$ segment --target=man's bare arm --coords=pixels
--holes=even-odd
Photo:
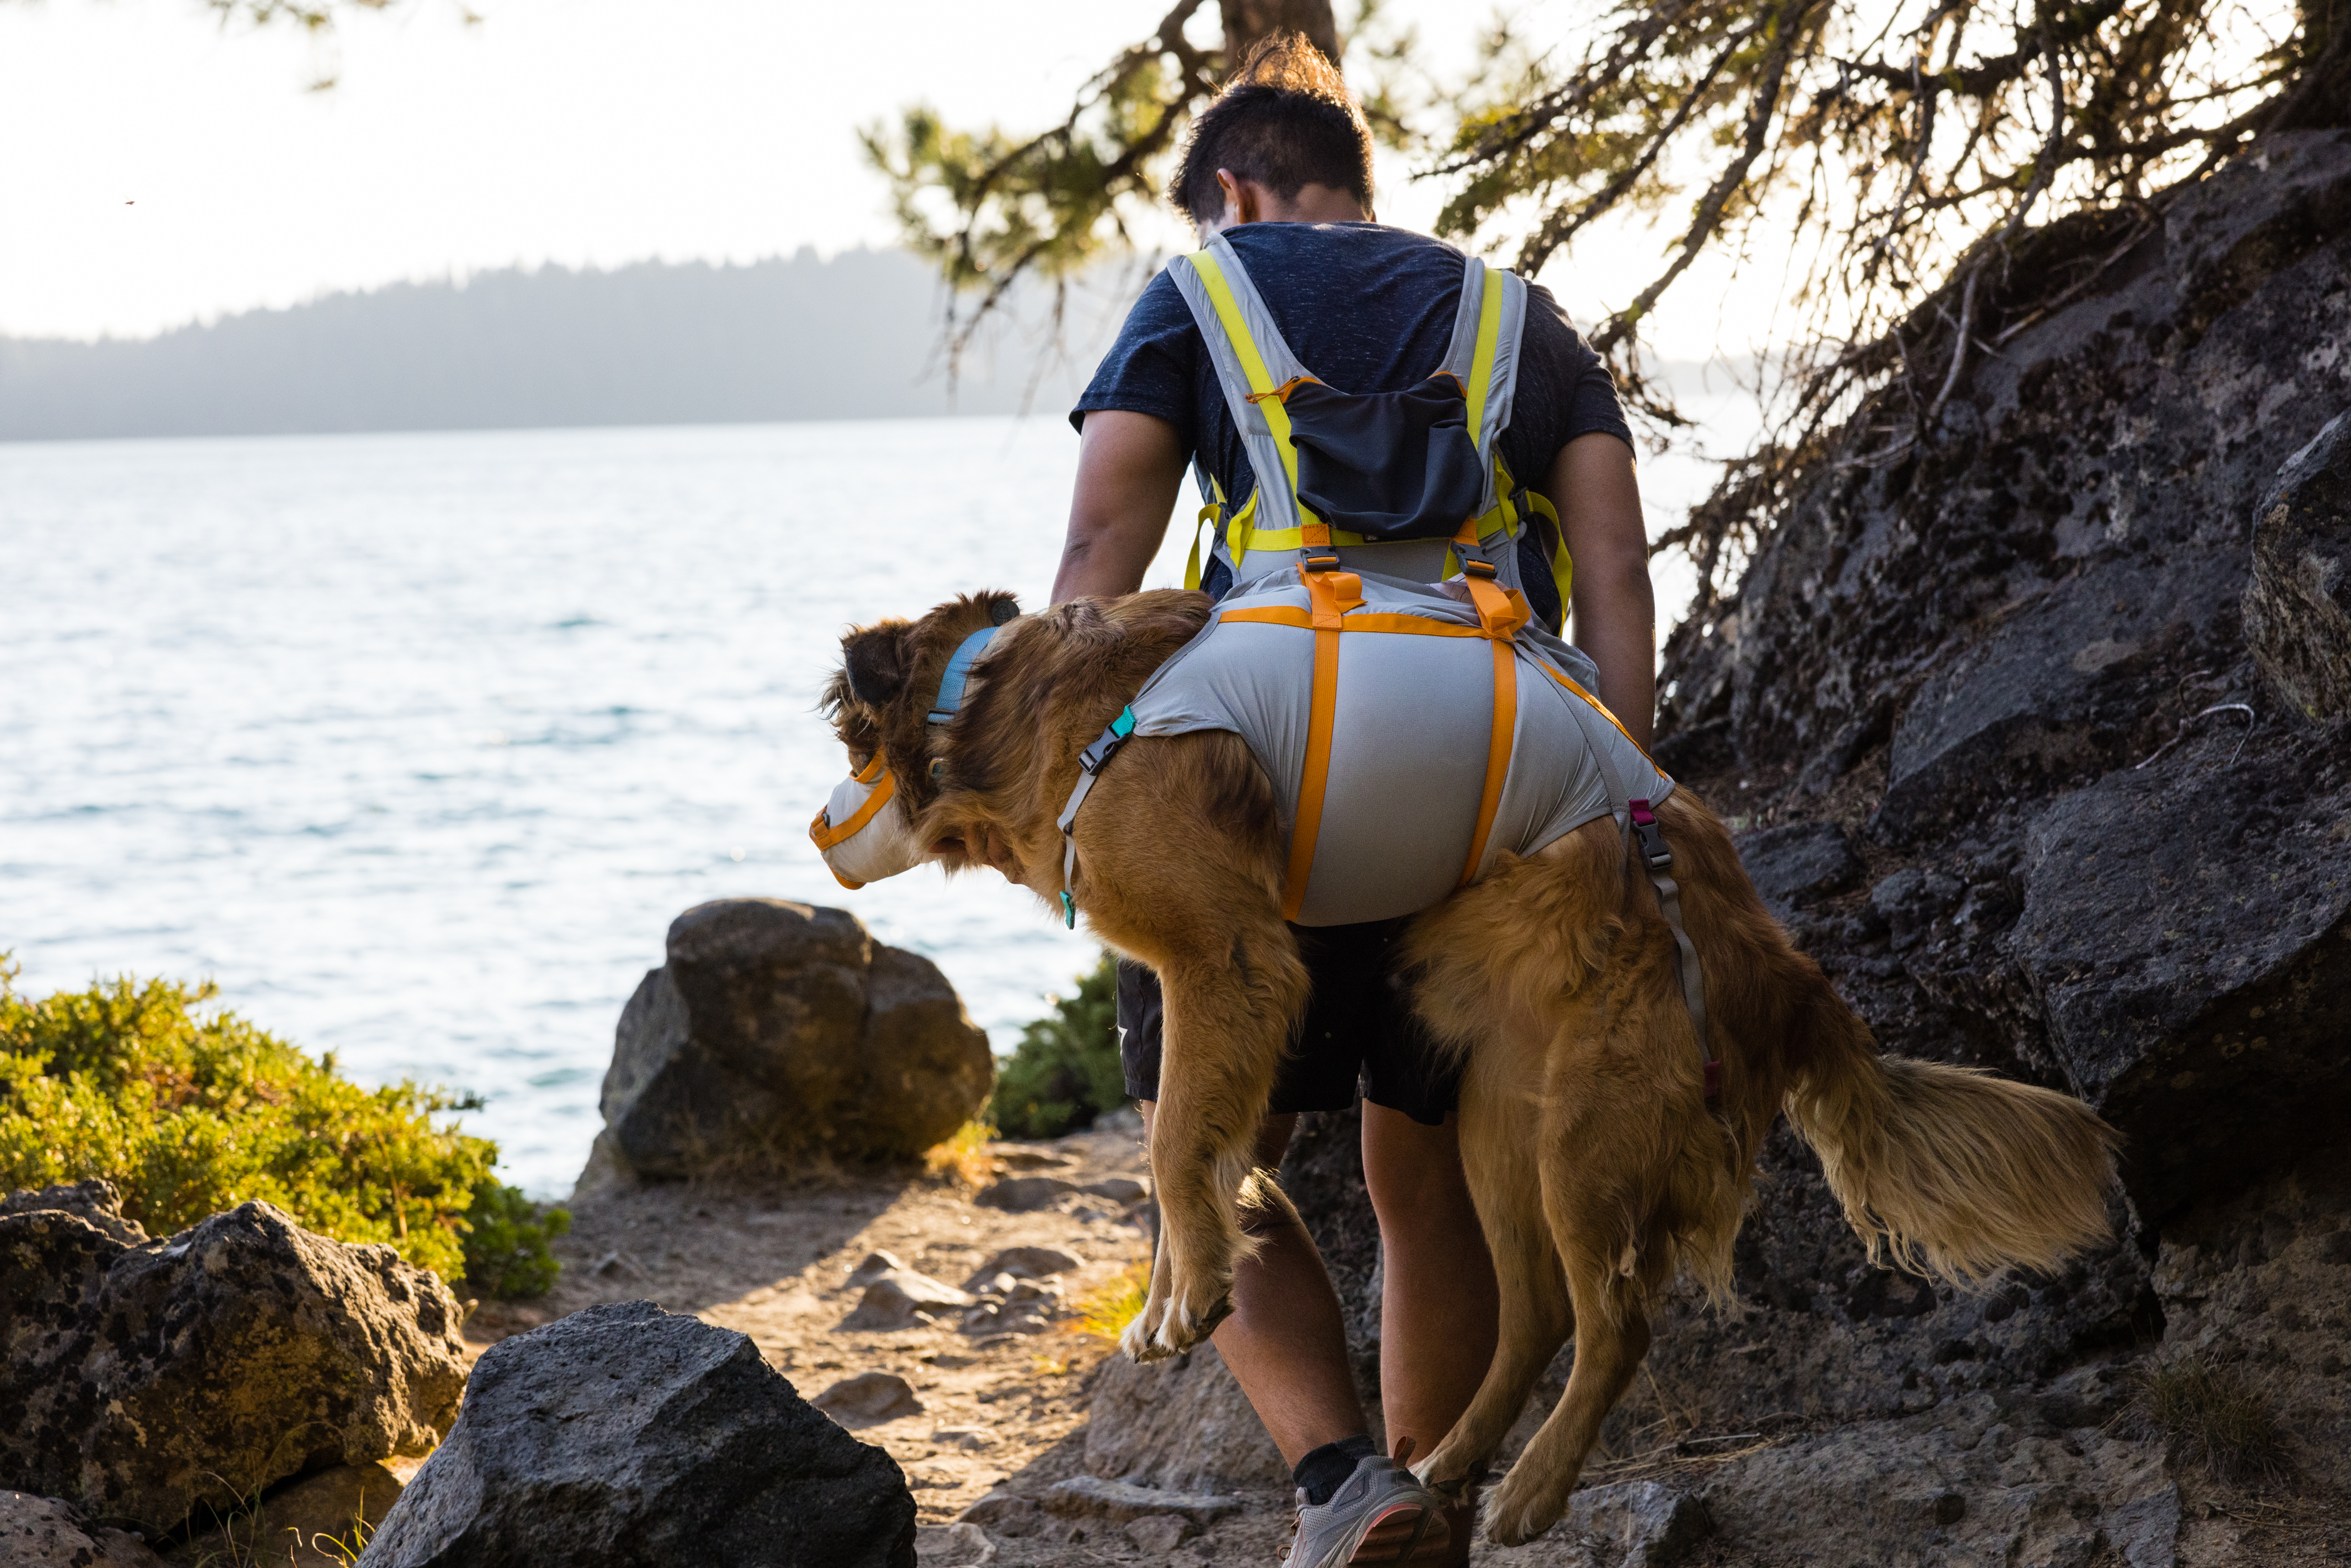
[[[1646,528],[1631,449],[1614,435],[1593,433],[1567,443],[1554,458],[1547,488],[1561,517],[1573,568],[1572,591],[1573,642],[1593,659],[1599,672],[1599,695],[1639,745],[1650,745],[1655,706],[1655,609],[1647,559]]]
[[[1079,468],[1063,552],[1051,593],[1054,604],[1080,596],[1118,596],[1136,591],[1164,538],[1183,475],[1185,456],[1176,426],[1153,415],[1123,411],[1103,410],[1088,413],[1083,424]]]

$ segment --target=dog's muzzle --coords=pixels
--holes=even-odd
[[[897,799],[894,779],[878,753],[864,769],[841,781],[810,826],[810,837],[837,881],[852,892],[869,883],[899,874],[928,858],[914,839],[903,802]]]

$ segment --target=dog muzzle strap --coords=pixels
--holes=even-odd
[[[1075,864],[1074,822],[1103,765],[1132,737],[1137,722],[1132,706],[1127,706],[1105,730],[1079,755],[1080,775],[1064,809],[1057,820],[1057,826],[1065,840],[1064,873],[1060,897],[1066,927],[1074,929],[1076,910],[1071,891]]]
[[[866,768],[837,785],[827,806],[810,823],[810,836],[838,882],[851,891],[910,869],[925,858],[915,841],[902,801],[897,799],[894,779],[877,753]]]

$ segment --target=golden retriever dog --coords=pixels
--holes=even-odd
[[[1723,824],[1684,788],[1656,808],[1674,850],[1687,929],[1701,958],[1720,1089],[1711,1103],[1674,965],[1674,938],[1614,821],[1604,817],[1494,871],[1417,916],[1404,940],[1415,1005],[1440,1040],[1467,1058],[1458,1126],[1465,1166],[1501,1285],[1500,1345],[1470,1409],[1416,1469],[1441,1489],[1473,1477],[1499,1448],[1538,1376],[1572,1333],[1577,1347],[1565,1395],[1489,1502],[1485,1525],[1496,1542],[1520,1543],[1561,1518],[1602,1424],[1647,1350],[1649,1301],[1681,1269],[1722,1297],[1761,1142],[1782,1112],[1821,1157],[1828,1181],[1875,1258],[1967,1284],[2010,1265],[2046,1270],[2106,1236],[2115,1134],[2077,1100],[1972,1071],[1879,1055],[1867,1030],[1760,904]],[[1225,1312],[1246,1207],[1288,1208],[1270,1172],[1251,1170],[1251,1145],[1309,982],[1280,907],[1286,849],[1270,782],[1238,736],[1212,732],[1133,740],[1103,768],[1076,826],[1076,905],[1102,940],[1159,973],[1166,1009],[1162,1078],[1149,1155],[1164,1219],[1146,1302],[1122,1342],[1138,1359],[1175,1354],[1200,1342]],[[1165,590],[1017,616],[1009,595],[980,594],[849,633],[828,706],[857,770],[883,758],[913,843],[950,870],[992,865],[1060,910],[1064,843],[1056,825],[1085,748],[1211,613],[1206,594]],[[926,723],[953,650],[987,624],[1002,623],[950,722]]]

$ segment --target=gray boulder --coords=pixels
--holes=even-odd
[[[163,1561],[136,1534],[99,1525],[63,1500],[0,1490],[0,1561],[12,1568],[163,1568]]]
[[[538,1568],[547,1563],[596,1563],[601,1568],[666,1568],[680,1563],[758,1563],[777,1568],[914,1568],[915,1506],[899,1468],[883,1450],[861,1443],[799,1397],[746,1336],[639,1301],[594,1307],[492,1347],[475,1366],[461,1418],[386,1516],[360,1561],[370,1568]]]
[[[1099,1369],[1084,1437],[1084,1466],[1096,1476],[1119,1477],[1141,1486],[1185,1493],[1287,1488],[1290,1471],[1214,1345],[1204,1345],[1181,1357],[1138,1365],[1122,1354],[1111,1357]]]
[[[2351,415],[2339,414],[2281,471],[2276,487],[2262,501],[2254,523],[2252,574],[2241,599],[2247,640],[2265,676],[2292,710],[2315,721],[2351,713]]]
[[[2343,1022],[2351,1017],[2351,759],[2284,755],[2269,758],[2258,773],[2215,768],[2228,754],[2217,744],[2210,757],[2172,755],[2144,769],[2124,770],[2055,802],[2034,819],[2027,837],[2025,907],[2002,944],[2035,988],[2047,1017],[2048,1042],[2074,1088],[2128,1136],[2122,1174],[2143,1216],[2158,1217],[2214,1186],[2254,1174],[2286,1152],[2339,1140],[2351,1059],[2343,1050]]]
[[[55,1184],[37,1189],[16,1189],[0,1200],[0,1216],[50,1210],[70,1213],[126,1247],[142,1245],[151,1239],[141,1225],[121,1215],[121,1197],[113,1184],[99,1177],[71,1184]]]
[[[465,1375],[457,1303],[437,1276],[402,1262],[389,1246],[350,1246],[306,1232],[269,1204],[248,1203],[164,1240],[127,1243],[110,1203],[93,1213],[18,1206],[0,1216],[0,1486],[65,1498],[99,1517],[168,1531],[201,1503],[223,1508],[307,1469],[427,1453],[455,1419]]]
[[[823,1163],[911,1159],[951,1134],[984,1105],[994,1071],[985,1032],[972,1023],[950,985],[928,959],[877,943],[848,912],[762,899],[737,899],[696,905],[672,923],[664,967],[649,972],[623,1010],[601,1101],[605,1124],[586,1181],[608,1175],[674,1177],[786,1170]]]

